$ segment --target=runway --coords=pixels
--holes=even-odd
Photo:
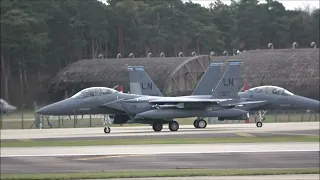
[[[245,169],[268,168],[316,168],[320,166],[319,149],[319,142],[299,143],[230,143],[208,144],[138,145],[83,146],[51,147],[23,147],[19,148],[1,147],[1,173],[42,173],[101,171],[123,170],[192,169]],[[191,126],[181,126],[178,132],[170,132],[166,129],[162,132],[153,132],[150,126],[140,127],[122,127],[112,128],[112,134],[104,134],[101,128],[43,129],[9,130],[1,130],[1,141],[10,141],[20,139],[48,140],[95,139],[102,138],[107,139],[128,138],[126,139],[146,138],[186,138],[190,137],[194,138],[205,137],[229,137],[242,135],[249,136],[266,136],[281,135],[285,136],[300,135],[319,135],[319,122],[302,123],[265,123],[262,128],[258,128],[253,124],[228,124],[210,125],[205,129],[196,129]]]
[[[123,127],[111,127],[111,134],[105,134],[102,127],[100,128],[74,128],[40,129],[6,130],[1,130],[1,140],[6,140],[29,139],[33,140],[40,139],[44,140],[81,139],[96,139],[100,138],[104,139],[106,138],[110,139],[123,138],[144,138],[148,137],[153,138],[192,137],[196,138],[205,137],[230,137],[239,136],[239,133],[248,133],[254,136],[268,136],[276,134],[281,135],[319,135],[319,122],[297,122],[293,123],[264,123],[263,127],[257,128],[254,123],[246,124],[223,124],[209,125],[204,129],[196,129],[191,125],[180,126],[180,129],[176,132],[171,132],[164,126],[163,132],[154,132],[151,126]]]
[[[156,170],[179,169],[237,169],[274,168],[315,168],[319,167],[319,151],[301,152],[294,152],[250,153],[223,153],[177,154],[151,155],[135,155],[101,156],[87,156],[39,157],[15,157],[1,158],[1,173],[47,173],[70,172],[102,171],[123,170]]]
[[[252,133],[236,132],[232,133],[216,132],[210,132],[195,134],[174,134],[174,133],[163,135],[150,135],[151,133],[148,135],[141,136],[137,135],[133,135],[127,136],[129,135],[119,136],[110,136],[110,137],[107,135],[103,136],[91,137],[75,137],[55,138],[43,138],[29,139],[27,140],[38,141],[62,141],[85,140],[107,140],[126,139],[130,140],[131,139],[138,140],[136,139],[145,140],[166,139],[177,138],[181,139],[190,138],[196,139],[197,138],[219,138],[242,137],[261,137],[284,136],[306,136],[304,135],[311,136],[318,136],[320,132],[319,130],[303,130],[299,131],[291,131],[269,132],[265,132],[257,133],[259,132]],[[22,139],[4,139],[0,141],[6,142],[19,141],[24,140]]]
[[[186,169],[240,169],[271,168],[314,168],[319,167],[319,143],[245,143],[241,144],[233,143],[228,144],[199,144],[195,145],[191,144],[187,145],[138,145],[116,146],[101,146],[79,147],[55,147],[49,148],[42,147],[32,148],[1,148],[1,173],[24,173],[75,172],[94,171],[131,170]]]

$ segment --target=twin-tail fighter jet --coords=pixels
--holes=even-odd
[[[72,115],[95,114],[103,114],[114,115],[113,124],[134,123],[152,124],[154,132],[163,130],[163,124],[168,124],[170,131],[177,131],[179,128],[179,124],[174,118],[197,117],[200,121],[204,117],[233,117],[246,116],[248,119],[249,113],[245,110],[233,108],[237,105],[263,103],[260,101],[240,102],[235,79],[240,76],[240,66],[241,62],[230,62],[230,63],[225,73],[210,96],[194,95],[188,96],[170,97],[130,94],[120,92],[114,89],[103,87],[93,87],[84,89],[69,98],[44,107],[37,111],[38,114],[49,115]],[[110,127],[106,126],[103,131],[110,134]]]
[[[15,106],[11,105],[4,100],[2,99],[0,99],[0,106],[1,114],[8,114],[16,110],[16,107]]]
[[[262,123],[265,118],[264,117],[268,110],[311,110],[319,112],[320,104],[319,106],[319,101],[301,96],[295,95],[287,90],[280,87],[274,86],[259,86],[238,93],[241,101],[255,101],[253,102],[261,101],[260,103],[244,104],[238,104],[235,108],[244,110],[249,111],[256,111],[255,115],[257,120],[256,125],[258,127],[262,127]],[[128,68],[129,72],[130,87],[130,91],[135,94],[139,94],[143,95],[154,94],[162,95],[155,84],[150,78],[141,66],[132,66]],[[221,63],[212,63],[202,78],[198,85],[194,90],[193,95],[204,95],[204,97],[209,98],[208,96],[211,92],[211,88],[216,86],[209,86],[217,84],[220,79]],[[239,116],[219,117],[218,115],[218,120],[222,121],[225,120],[245,120],[249,118]],[[195,128],[206,128],[206,122],[202,119],[199,121],[197,118],[194,122]],[[217,92],[224,94],[229,91],[219,91]],[[237,74],[239,77],[234,77],[239,79],[241,74]],[[222,105],[224,102],[219,103]]]
[[[265,103],[260,104],[249,104],[237,107],[237,108],[248,111],[256,111],[256,120],[257,118],[256,127],[262,127],[262,123],[265,118],[264,117],[268,110],[311,110],[315,112],[319,112],[320,108],[320,101],[301,96],[293,94],[293,93],[283,88],[276,86],[268,85],[260,86],[251,88],[243,92],[239,92],[239,96],[246,101],[265,101]],[[225,118],[220,118],[223,119]]]
[[[151,79],[145,71],[143,66],[128,66],[130,91],[133,94],[143,95],[158,96],[163,96],[159,89],[156,85]],[[206,72],[205,72],[190,96],[186,97],[197,98],[211,98],[213,90],[214,90],[218,83],[221,78],[221,74],[220,71],[223,63],[211,63],[208,68]],[[230,78],[237,83],[240,78],[240,66],[235,66],[227,70],[231,73]],[[195,128],[204,128],[207,126],[207,122],[201,118],[197,118],[193,123]],[[248,119],[246,114],[245,116],[238,118]],[[236,93],[236,86],[233,93]],[[237,71],[229,71],[234,69]]]

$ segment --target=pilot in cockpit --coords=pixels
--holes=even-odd
[[[280,95],[281,94],[280,90],[279,90],[275,88],[272,90],[273,95],[274,94],[276,94]]]
[[[92,88],[87,88],[80,91],[71,97],[72,98],[83,98],[97,96],[106,95],[114,93],[118,92],[117,91],[113,89],[102,87],[90,87]]]

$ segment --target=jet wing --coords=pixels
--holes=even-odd
[[[254,104],[263,104],[267,102],[268,101],[241,101],[243,102],[238,102],[227,104],[228,105],[239,105]]]
[[[187,106],[190,107],[196,107],[201,109],[202,108],[209,105],[216,105],[224,107],[231,108],[237,106],[239,106],[249,104],[253,104],[259,106],[267,102],[268,101],[241,101],[230,99],[211,99],[191,98],[180,98],[182,97],[177,98],[173,97],[168,97],[170,98],[163,98],[151,100],[149,100],[149,103],[152,104],[159,106],[157,107],[170,108],[172,107],[183,108]],[[168,104],[166,105],[158,105],[160,104]]]
[[[229,100],[232,100],[230,99],[207,99],[195,98],[191,98],[173,97],[166,97],[157,99],[147,101],[152,104],[165,103],[217,103]]]

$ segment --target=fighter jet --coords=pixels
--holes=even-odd
[[[260,103],[256,103],[236,106],[235,108],[237,108],[248,111],[256,111],[255,115],[257,120],[256,125],[258,127],[262,127],[262,123],[265,118],[264,117],[268,110],[310,110],[319,111],[319,101],[296,95],[280,87],[274,86],[261,86],[252,88],[243,92],[239,92],[240,101],[263,101]],[[149,93],[162,95],[155,84],[147,74],[142,66],[128,66],[129,73],[130,87],[131,92],[138,94],[146,95]],[[210,87],[207,86],[215,84],[220,80],[220,71],[221,63],[212,63],[204,75],[192,94],[193,95],[209,95],[211,91]],[[218,117],[218,121],[229,120],[245,120],[249,118],[239,116],[235,117],[229,116],[231,117]],[[207,123],[202,119],[200,122],[200,128],[205,128]],[[197,118],[194,122],[194,126],[199,129],[199,121]],[[205,88],[206,86],[209,88]]]
[[[195,96],[165,97],[142,95],[123,93],[110,88],[102,87],[93,87],[82,90],[74,95],[70,98],[49,105],[42,108],[37,111],[38,114],[49,115],[72,115],[95,114],[114,114],[114,124],[120,124],[133,122],[138,123],[152,124],[153,130],[156,131],[161,131],[163,128],[163,124],[169,124],[170,131],[177,131],[179,128],[179,124],[173,118],[196,117],[200,119],[204,117],[229,117],[248,116],[248,111],[233,108],[237,105],[261,103],[261,101],[239,102],[233,100],[238,98],[236,84],[232,75],[240,73],[240,66],[241,62],[230,62],[228,69],[222,77],[210,98],[203,96],[193,97]],[[104,129],[104,133],[110,133],[110,127],[106,126]]]
[[[260,86],[252,88],[243,92],[239,92],[240,98],[245,101],[266,101],[260,104],[251,104],[241,105],[236,107],[243,110],[252,111],[258,111],[256,114],[257,121],[256,126],[258,127],[262,127],[262,123],[265,118],[264,117],[268,110],[311,110],[319,112],[320,106],[320,101],[301,96],[293,94],[293,93],[283,88],[276,86],[268,85]],[[225,117],[220,118],[225,120]]]
[[[159,96],[163,96],[159,89],[156,85],[151,79],[145,71],[143,66],[128,66],[130,91],[133,94],[144,95]],[[203,75],[201,79],[195,88],[190,97],[193,98],[211,98],[212,93],[217,84],[221,78],[220,79],[220,74],[221,68],[223,64],[214,62],[209,65],[207,71]],[[204,128],[207,126],[207,122],[203,119],[196,119],[193,124],[195,128]],[[234,73],[234,77],[238,76]],[[238,75],[240,79],[240,72]],[[236,80],[238,79],[233,79]]]
[[[16,110],[16,107],[12,105],[11,105],[4,100],[2,99],[0,99],[0,106],[1,114],[7,114],[12,112]]]

